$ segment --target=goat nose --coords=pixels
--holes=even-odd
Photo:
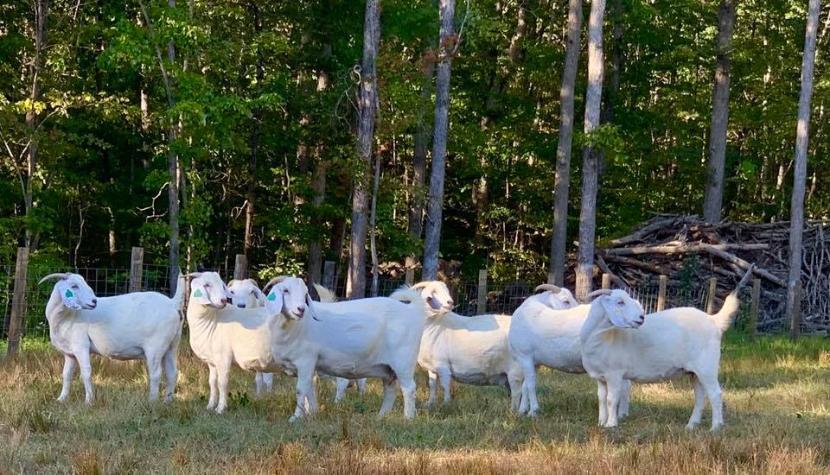
[[[93,298],[92,301],[91,301],[93,305],[97,305],[97,298]]]
[[[453,306],[454,305],[454,301],[451,299],[450,298],[447,302],[447,303],[449,306]]]
[[[303,306],[298,306],[297,310],[298,314],[303,315],[305,310],[305,307]]]

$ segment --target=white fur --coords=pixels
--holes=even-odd
[[[395,398],[395,384],[399,381],[404,401],[404,415],[409,420],[416,415],[414,370],[425,319],[422,300],[418,292],[407,289],[396,291],[390,298],[382,297],[331,303],[314,302],[309,299],[306,284],[299,278],[286,278],[271,288],[266,300],[266,308],[280,319],[279,331],[274,340],[274,355],[283,366],[296,370],[298,376],[294,420],[318,410],[314,394],[313,377],[315,369],[321,373],[350,379],[372,377],[382,379],[384,386],[384,395],[379,417],[391,411]],[[309,403],[307,409],[304,402],[307,398]]]
[[[226,285],[231,294],[233,305],[239,308],[256,308],[265,306],[265,297],[254,279],[233,280]],[[256,395],[260,396],[273,390],[273,383],[274,373],[257,371],[255,375],[255,387]],[[343,378],[336,378],[336,391],[335,402],[342,400],[349,385],[354,382]],[[318,284],[313,284],[322,302],[336,302],[336,296],[332,291]],[[361,394],[365,393],[366,379],[359,379],[356,383]]]
[[[518,408],[521,386],[521,369],[512,359],[509,352],[507,339],[511,318],[507,315],[482,315],[470,317],[462,316],[452,312],[453,302],[446,284],[439,281],[424,281],[412,287],[422,292],[427,316],[418,356],[418,364],[429,373],[429,406],[435,402],[439,377],[443,392],[444,403],[451,401],[451,379],[468,384],[505,386],[509,388],[514,409]]]
[[[549,290],[530,296],[514,311],[508,336],[509,350],[514,361],[520,366],[523,377],[519,412],[533,417],[537,414],[539,406],[536,389],[536,370],[538,366],[545,366],[569,373],[584,373],[579,334],[589,310],[590,305],[578,305],[570,291],[563,288],[557,290]],[[620,402],[620,414],[625,415],[628,411],[630,392],[630,382],[626,381],[624,390]]]
[[[69,395],[71,380],[76,366],[80,367],[81,378],[85,387],[85,402],[90,405],[94,398],[91,371],[90,354],[96,354],[113,359],[126,360],[144,359],[147,367],[149,382],[149,400],[158,400],[160,379],[163,365],[167,383],[164,398],[166,402],[172,400],[177,378],[176,359],[182,324],[181,312],[184,280],[180,278],[176,293],[172,299],[158,292],[142,292],[98,298],[79,274],[53,274],[58,278],[46,307],[46,317],[49,323],[51,343],[64,354],[63,385],[57,401],[65,401]]]
[[[590,306],[590,311],[581,331],[583,343],[583,364],[588,374],[598,382],[599,424],[605,427],[615,427],[618,422],[617,405],[623,380],[648,382],[663,380],[685,374],[692,374],[695,381],[695,404],[687,428],[694,428],[701,420],[705,397],[709,399],[712,410],[712,430],[717,430],[723,423],[721,389],[718,380],[721,338],[737,312],[740,305],[735,291],[729,296],[718,314],[711,316],[695,308],[685,307],[661,311],[644,317],[642,307],[622,290],[614,290],[595,299]]]

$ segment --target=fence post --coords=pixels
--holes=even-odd
[[[411,286],[414,284],[414,269],[412,268],[407,268],[406,270],[405,277],[405,281],[406,285]]]
[[[603,273],[602,275],[601,284],[601,288],[604,289],[610,289],[611,287],[611,275],[608,273]]]
[[[234,275],[234,280],[243,280],[247,278],[247,257],[243,254],[236,254],[235,260]]]
[[[322,275],[323,280],[322,285],[333,292],[336,292],[335,285],[335,261],[324,261],[323,276]]]
[[[477,314],[481,315],[486,313],[487,295],[487,270],[482,268],[479,272],[477,295]]]
[[[659,278],[658,296],[657,301],[657,306],[656,310],[659,312],[665,309],[667,288],[668,278],[666,275],[660,275]]]
[[[554,284],[555,280],[555,275],[553,272],[549,272],[547,276],[547,283],[550,284]]]
[[[748,324],[749,328],[749,335],[751,340],[756,339],[757,329],[757,324],[759,315],[761,287],[761,278],[753,278],[752,297]]]
[[[795,301],[793,307],[793,312],[791,320],[790,336],[794,340],[800,336],[801,326],[801,315],[802,289],[800,278],[796,284]]]
[[[143,282],[143,247],[132,247],[131,253],[129,287],[127,292],[136,292],[141,291]]]
[[[18,354],[20,343],[24,328],[26,317],[26,294],[29,251],[27,247],[19,247],[17,253],[14,286],[12,301],[10,324],[8,335],[8,345],[6,357],[14,357]]]
[[[706,308],[706,312],[709,314],[715,314],[715,302],[717,286],[717,277],[711,277],[708,282],[708,298]]]

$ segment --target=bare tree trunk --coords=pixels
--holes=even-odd
[[[262,111],[257,107],[253,112],[253,128],[250,140],[251,153],[249,167],[248,181],[246,193],[245,226],[243,240],[243,252],[249,259],[253,244],[253,233],[255,214],[256,197],[257,165],[261,131]],[[261,94],[264,81],[264,53],[258,45],[257,50],[256,77],[257,83],[256,95]],[[262,32],[262,20],[257,2],[249,3],[255,33],[258,37]]]
[[[324,157],[325,147],[322,143],[317,143],[314,151],[315,165],[312,177],[312,204],[314,212],[311,222],[315,234],[308,246],[308,266],[309,276],[312,282],[322,282],[322,274],[323,258],[321,230],[323,223],[319,216],[319,210],[325,199],[327,174],[329,163]],[[322,95],[329,87],[329,72],[322,67],[318,72],[316,91]],[[331,44],[323,44],[323,57],[328,59],[331,55]]]
[[[724,189],[724,175],[728,120],[728,110],[731,63],[730,55],[732,39],[736,17],[736,0],[721,0],[718,13],[717,60],[713,89],[713,98],[712,115],[710,131],[708,176],[703,213],[704,220],[711,223],[718,223],[721,218]]]
[[[31,60],[30,71],[31,86],[30,91],[30,106],[25,119],[29,134],[29,138],[26,169],[26,176],[24,190],[24,202],[26,217],[30,218],[34,207],[34,178],[37,172],[38,158],[38,150],[37,129],[39,125],[39,119],[36,104],[41,98],[39,79],[43,60],[42,56],[46,46],[47,36],[47,24],[49,5],[49,0],[35,0],[34,5],[35,22],[34,29],[34,56]],[[25,243],[31,253],[37,248],[38,237],[27,224],[25,234]]]
[[[801,78],[801,88],[798,111],[795,156],[794,182],[791,201],[789,255],[789,272],[787,284],[787,299],[786,310],[791,322],[791,334],[794,339],[800,333],[800,318],[797,299],[800,299],[799,285],[802,272],[802,238],[804,222],[804,200],[806,181],[809,138],[809,128],[816,47],[816,41],[820,8],[820,0],[810,0],[806,29]]]
[[[423,216],[426,193],[425,186],[426,164],[431,130],[425,117],[426,103],[430,100],[432,80],[434,74],[435,66],[433,60],[427,59],[423,69],[424,77],[420,92],[421,106],[418,111],[417,126],[414,142],[413,169],[413,177],[410,208],[408,228],[408,232],[414,241],[420,240],[423,229]],[[414,267],[417,261],[417,257],[413,255],[406,258],[406,267]]]
[[[565,62],[560,93],[560,121],[559,138],[556,154],[556,168],[554,186],[554,223],[551,249],[550,270],[553,274],[554,284],[563,286],[566,263],[567,228],[570,167],[574,121],[574,93],[580,52],[581,50],[580,41],[582,17],[582,0],[569,0],[568,27]]]
[[[178,136],[178,124],[174,123],[169,126],[168,139],[168,164],[169,184],[168,188],[169,210],[170,243],[169,252],[169,286],[171,295],[175,293],[178,279],[179,263],[179,171],[178,156],[175,150],[174,144]],[[168,60],[172,65],[176,61],[175,46],[172,40],[168,43],[167,52]],[[177,0],[168,0],[168,7],[175,8]]]
[[[380,17],[379,0],[367,0],[365,9],[363,55],[361,71],[361,81],[358,102],[359,108],[358,141],[357,147],[360,160],[355,176],[352,209],[352,224],[348,276],[346,290],[346,297],[352,299],[365,297],[365,259],[366,249],[369,170],[371,166],[375,119],[377,103],[376,59],[380,33]]]
[[[426,222],[422,280],[433,280],[437,278],[442,219],[445,171],[447,148],[448,118],[451,70],[451,60],[455,51],[457,38],[454,32],[454,24],[455,0],[440,0],[439,12],[440,24],[439,54],[437,72],[435,118],[433,140],[432,165]]]
[[[372,271],[372,275],[371,296],[374,297],[378,296],[379,286],[379,266],[376,242],[377,199],[380,179],[381,155],[379,152],[375,160],[373,178],[371,202],[370,219],[369,227],[370,231],[370,244]]]
[[[594,147],[586,146],[583,151],[582,197],[580,219],[578,259],[576,273],[576,290],[577,298],[584,299],[592,289],[596,220],[596,203],[598,183],[598,169],[600,150]],[[603,41],[603,20],[606,0],[592,0],[588,29],[588,85],[586,97],[584,131],[585,135],[589,135],[599,128],[604,68]]]

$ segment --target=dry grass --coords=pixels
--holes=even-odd
[[[252,397],[252,377],[239,371],[233,373],[233,400],[228,413],[220,417],[206,412],[207,370],[183,348],[178,398],[172,405],[146,403],[143,365],[96,360],[94,371],[98,399],[91,409],[82,403],[82,386],[75,381],[70,403],[53,402],[59,391],[62,358],[42,342],[27,341],[23,358],[0,367],[0,473],[324,473],[612,473],[830,473],[830,340],[806,339],[795,345],[784,339],[770,338],[751,344],[733,337],[725,344],[722,377],[725,394],[727,427],[719,434],[683,429],[692,407],[692,392],[688,380],[635,387],[632,415],[615,431],[595,428],[595,387],[590,378],[543,371],[540,380],[541,417],[532,421],[510,414],[506,394],[503,389],[456,386],[456,400],[448,406],[421,412],[413,423],[403,421],[399,403],[393,416],[379,422],[374,415],[380,404],[379,385],[370,383],[370,394],[363,400],[353,393],[338,407],[328,402],[319,416],[298,425],[286,422],[293,407],[293,380],[281,377],[278,392],[259,401]],[[321,384],[321,399],[330,402],[334,388],[327,381]],[[423,386],[418,399],[426,399]]]

